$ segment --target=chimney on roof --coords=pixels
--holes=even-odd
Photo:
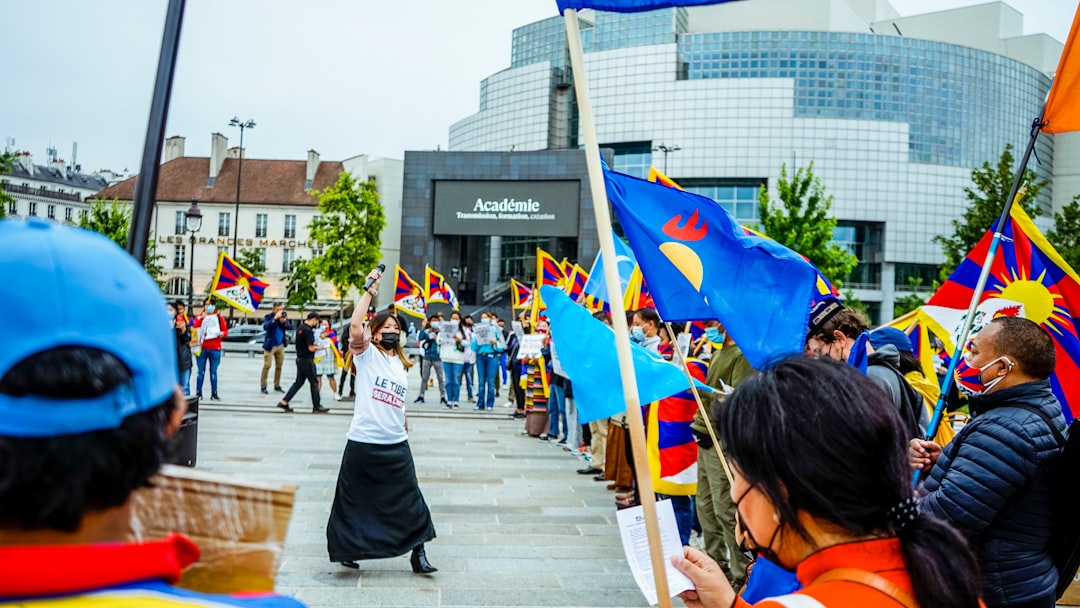
[[[173,136],[165,140],[165,150],[163,162],[168,162],[177,158],[183,157],[185,153],[185,138],[181,136]]]
[[[306,174],[304,188],[306,190],[312,188],[313,182],[317,172],[320,161],[320,156],[318,152],[314,150],[309,150],[306,167]]]
[[[209,178],[206,186],[211,188],[214,184],[226,157],[228,140],[225,136],[219,133],[213,133],[211,140],[211,151],[209,173]]]
[[[234,146],[228,149],[227,154],[227,158],[236,159],[240,158],[242,152],[239,147]]]
[[[55,158],[55,157],[50,160],[49,164],[49,168],[53,170],[58,171],[62,173],[66,172],[66,163],[63,159]]]
[[[29,151],[25,151],[21,153],[19,159],[19,163],[26,172],[31,175],[34,175],[35,172],[33,162],[33,157]]]

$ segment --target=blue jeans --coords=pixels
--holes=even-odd
[[[508,380],[508,359],[506,353],[501,353],[499,356],[499,365],[501,376],[501,380],[503,384],[507,384]]]
[[[191,368],[184,370],[179,370],[179,383],[185,396],[190,395],[190,384]]]
[[[212,394],[217,394],[218,390],[218,368],[220,364],[222,353],[220,350],[209,350],[203,349],[197,359],[198,368],[197,381],[197,393],[201,395],[203,388],[207,361],[209,361],[209,366],[211,390]]]
[[[695,517],[693,496],[681,496],[657,494],[657,499],[670,499],[671,501],[682,545],[688,545],[693,527]]]
[[[477,398],[478,396],[477,409],[493,409],[495,398],[496,393],[495,386],[496,375],[498,371],[498,355],[494,354],[479,354],[477,358],[476,366],[477,370],[478,381]]]
[[[559,437],[560,418],[561,420],[562,437],[566,437],[568,431],[565,404],[565,394],[563,386],[557,381],[553,381],[550,386],[550,397],[548,403],[549,429],[548,437]]]
[[[452,363],[444,361],[443,363],[446,380],[446,395],[448,402],[453,403],[459,402],[460,397],[461,379],[463,363]]]
[[[473,371],[474,363],[463,363],[462,379],[462,383],[466,388],[468,396],[471,400],[473,397]]]

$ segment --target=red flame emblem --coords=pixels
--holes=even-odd
[[[697,208],[689,218],[684,225],[680,227],[679,223],[682,219],[682,214],[677,215],[666,223],[662,229],[665,234],[675,239],[683,241],[695,241],[703,239],[707,235],[708,229],[707,223],[703,220],[697,225],[699,220]]]
[[[1021,311],[1021,306],[1010,306],[1001,309],[997,311],[994,315],[995,318],[1008,317],[1018,317]]]

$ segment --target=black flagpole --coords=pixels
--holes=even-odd
[[[136,184],[127,250],[139,263],[144,263],[158,179],[158,172],[170,99],[185,4],[186,0],[169,0],[166,16],[156,78],[151,105],[142,161]]]

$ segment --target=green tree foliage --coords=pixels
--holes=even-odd
[[[296,259],[291,263],[289,273],[284,277],[287,297],[287,305],[299,309],[301,313],[312,303],[317,299],[317,278],[312,260]]]
[[[309,238],[325,246],[323,254],[310,261],[317,275],[334,286],[341,298],[345,297],[350,289],[362,286],[367,274],[381,260],[381,242],[380,235],[386,223],[384,211],[378,200],[378,194],[374,181],[358,182],[347,172],[342,172],[334,185],[321,191],[311,191],[319,199],[318,208],[321,215],[312,221],[309,227]]]
[[[257,248],[243,248],[238,251],[238,258],[236,261],[244,268],[257,277],[261,278],[267,269],[262,256]]]
[[[979,167],[972,170],[971,176],[974,187],[963,189],[969,206],[960,219],[953,220],[953,235],[949,237],[940,235],[934,237],[934,241],[942,246],[946,259],[941,271],[941,281],[945,281],[960,263],[998,219],[1010,192],[1015,176],[1015,162],[1011,144],[1006,146],[995,166],[986,161]],[[1049,183],[1045,180],[1041,180],[1033,170],[1027,169],[1024,173],[1019,203],[1031,217],[1039,216],[1040,211],[1035,202],[1041,190]]]
[[[12,152],[5,152],[0,155],[0,174],[9,173],[17,160],[16,154]],[[14,202],[14,198],[0,187],[0,220],[6,216],[9,203]]]
[[[1080,195],[1078,195],[1058,213],[1054,213],[1054,228],[1047,233],[1047,239],[1074,271],[1080,267]]]
[[[827,195],[823,185],[813,173],[813,162],[807,168],[798,168],[789,181],[786,165],[782,165],[777,187],[780,200],[778,204],[773,203],[767,189],[763,186],[759,193],[760,230],[771,238],[810,259],[824,275],[839,288],[843,279],[857,266],[858,258],[832,242],[836,220],[827,216],[834,197]]]
[[[869,318],[869,308],[864,302],[857,298],[854,292],[850,289],[843,291],[842,296],[844,307],[858,311],[865,317]]]
[[[125,247],[128,239],[131,219],[131,206],[120,204],[115,198],[112,201],[92,200],[87,215],[79,218],[78,226],[101,233],[116,243],[121,247]],[[155,240],[152,233],[148,239],[144,266],[152,278],[160,283],[164,272],[161,263],[165,257],[157,253]]]
[[[922,306],[926,302],[926,298],[920,294],[922,279],[917,277],[908,276],[908,285],[912,293],[895,299],[894,303],[893,318],[898,318]]]

